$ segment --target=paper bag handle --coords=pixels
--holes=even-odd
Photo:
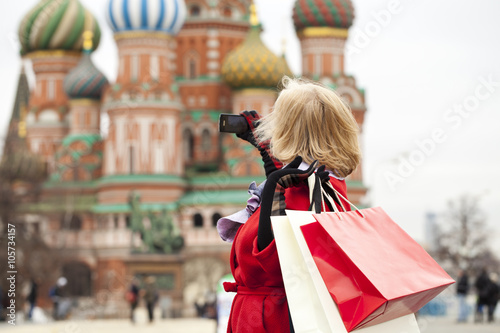
[[[312,173],[308,178],[309,195],[310,203],[309,210],[312,211],[314,207],[315,212],[319,214],[322,211],[326,211],[325,206],[325,202],[321,192],[319,192],[320,184],[319,179],[315,173]]]
[[[310,205],[309,210],[314,209],[317,214],[326,211],[325,206],[325,200],[330,210],[336,213],[338,217],[342,220],[342,218],[336,204],[337,202],[341,208],[342,208],[343,212],[347,212],[340,198],[347,202],[350,206],[354,207],[356,212],[362,217],[365,217],[362,211],[345,197],[334,188],[330,182],[326,182],[322,184],[318,176],[315,173],[308,177]],[[321,189],[320,194],[314,193],[319,191],[318,187]]]
[[[332,192],[328,194],[330,195],[333,193],[339,201],[340,202],[339,196],[346,202],[351,206],[355,208],[355,210],[361,217],[365,218],[365,217],[362,211],[355,205],[351,202],[339,192],[334,188],[330,182],[327,182],[325,187],[327,192]],[[341,202],[341,206],[344,210],[345,211],[344,207]]]
[[[338,197],[333,198],[325,191],[321,185],[321,181],[317,174],[312,174],[308,179],[309,193],[310,203],[309,211],[314,209],[317,214],[326,211],[325,204],[329,207],[330,210],[336,213],[341,220],[340,212],[337,207],[336,202],[341,206],[343,211],[345,212],[345,209],[342,204]]]

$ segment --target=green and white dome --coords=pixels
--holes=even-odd
[[[24,54],[41,50],[59,50],[82,51],[83,47],[83,40],[82,36],[84,31],[92,31],[94,50],[98,46],[100,39],[101,33],[99,25],[94,16],[77,0],[40,0],[36,6],[27,13],[21,22],[18,33],[21,46],[21,53]]]

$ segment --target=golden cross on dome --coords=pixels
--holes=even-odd
[[[93,37],[94,35],[92,31],[91,31],[88,30],[83,33],[83,49],[86,51],[92,51],[93,45]]]
[[[258,26],[259,24],[259,20],[257,14],[256,6],[254,2],[255,1],[252,1],[250,7],[250,24],[253,26]]]

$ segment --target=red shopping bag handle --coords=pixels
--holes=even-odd
[[[351,206],[354,207],[355,211],[363,218],[365,218],[365,217],[362,211],[345,197],[340,193],[329,183],[326,183],[320,188],[334,200],[336,204],[343,208],[343,209],[345,213],[345,209],[343,205],[340,200],[339,196],[346,202]],[[342,218],[335,206],[331,208],[329,204],[329,208],[336,212],[339,219],[343,219]],[[330,200],[326,200],[327,204]]]

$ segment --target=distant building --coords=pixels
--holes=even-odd
[[[127,315],[124,293],[133,277],[155,276],[168,315],[195,315],[194,301],[215,291],[217,281],[229,272],[230,245],[219,239],[215,226],[218,219],[243,208],[248,197],[247,189],[250,182],[264,180],[262,164],[258,152],[232,135],[217,133],[219,113],[234,113],[254,109],[263,114],[269,113],[278,93],[276,88],[283,75],[292,75],[284,56],[275,55],[265,46],[260,37],[261,27],[249,0],[107,0],[108,26],[113,30],[119,56],[117,77],[109,80],[94,65],[91,58],[100,41],[101,28],[91,13],[77,0],[42,0],[20,22],[19,36],[24,59],[31,61],[36,79],[28,101],[24,101],[27,84],[20,84],[13,120],[26,129],[22,136],[31,152],[43,157],[48,169],[48,175],[39,201],[23,206],[23,215],[32,230],[39,232],[50,246],[59,249],[64,261],[58,274],[68,277],[68,294],[102,306],[101,317]],[[303,76],[322,82],[339,92],[349,104],[361,129],[366,110],[363,90],[357,88],[355,78],[344,73],[344,46],[355,15],[351,0],[297,0],[292,17],[301,43]],[[347,180],[349,197],[358,203],[366,193],[361,166]],[[101,127],[101,114],[107,114],[109,121],[103,137]],[[24,112],[19,113],[19,102],[25,102]]]

